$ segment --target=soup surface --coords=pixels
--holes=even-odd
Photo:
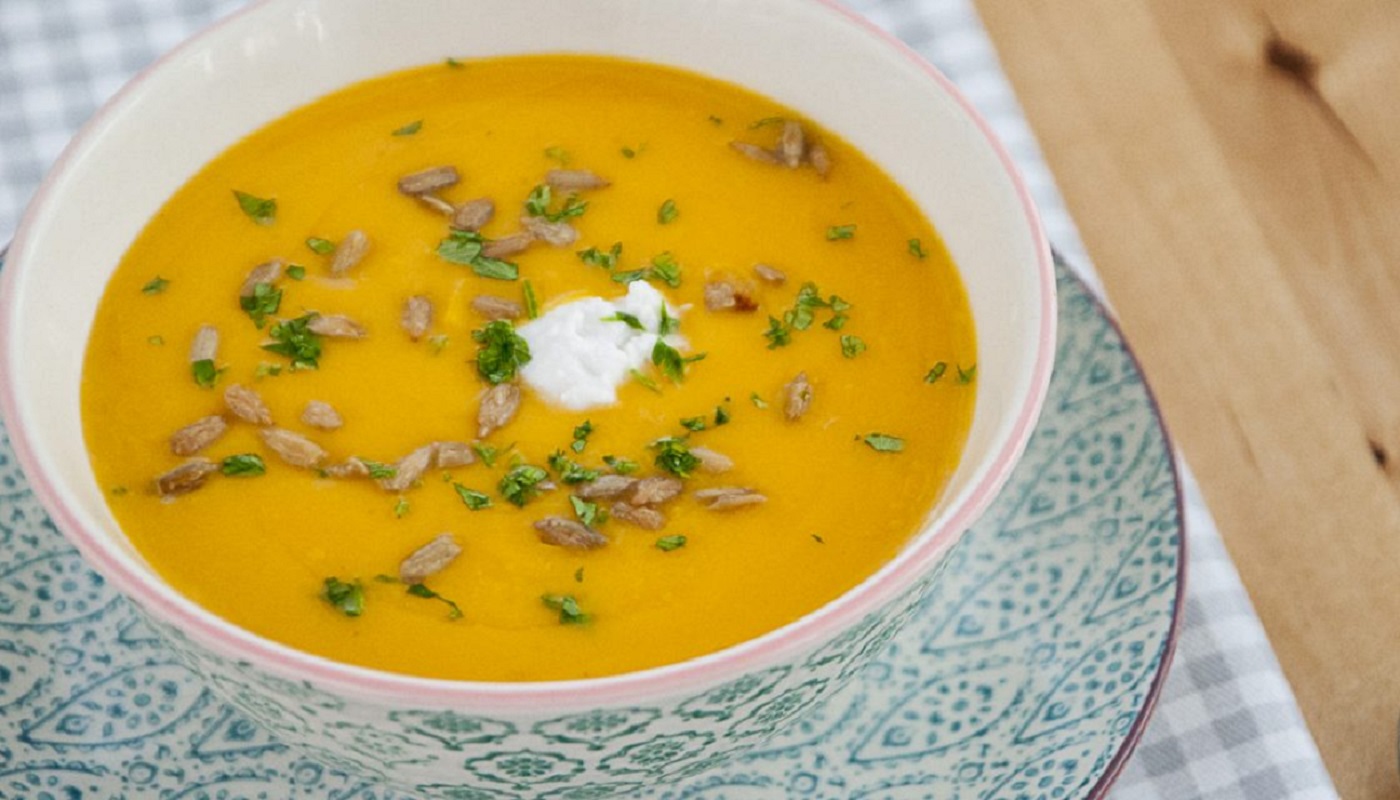
[[[734,86],[667,68],[593,57],[543,56],[438,64],[354,85],[274,121],[214,159],[169,200],[128,251],[101,300],[86,357],[82,407],[94,471],[125,534],[175,588],[222,617],[268,638],[338,661],[430,677],[499,681],[587,678],[677,662],[761,635],[811,612],[877,571],[918,531],[958,461],[975,402],[975,339],[963,287],[937,235],[897,184],[847,143],[767,99]],[[593,305],[612,302],[602,349],[618,382],[566,339],[600,320]],[[547,238],[512,254],[522,229]]]

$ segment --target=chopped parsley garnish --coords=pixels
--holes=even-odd
[[[463,503],[469,510],[476,511],[492,507],[492,500],[487,494],[469,488],[459,483],[454,483],[453,487]]]
[[[283,292],[270,283],[258,283],[254,286],[252,295],[240,297],[240,306],[249,316],[258,329],[265,327],[268,316],[274,314],[279,310]]]
[[[924,377],[925,382],[931,384],[936,383],[947,371],[947,363],[940,361],[935,364]]]
[[[604,455],[603,460],[617,475],[627,475],[635,473],[640,470],[640,465],[635,461],[622,457],[610,455]]]
[[[867,346],[860,337],[851,335],[843,335],[840,340],[843,356],[849,359],[853,359],[866,350]]]
[[[270,198],[262,198],[234,189],[233,193],[243,213],[259,225],[272,225],[275,221],[277,210],[277,200]]]
[[[624,146],[620,152],[625,158],[632,159],[637,155],[637,150],[630,147]]]
[[[663,340],[658,338],[654,345],[651,360],[672,382],[678,384],[683,382],[685,374],[685,365],[691,363],[702,360],[706,357],[705,352],[683,358],[678,351]]]
[[[240,454],[228,456],[221,461],[221,470],[224,475],[234,477],[252,477],[264,475],[266,471],[265,463],[258,454]]]
[[[919,238],[912,238],[908,240],[908,252],[912,255],[922,260],[927,257],[927,252]]]
[[[363,588],[359,581],[347,582],[342,581],[335,577],[327,577],[324,582],[321,597],[339,612],[349,617],[358,617],[364,612],[364,593]]]
[[[365,459],[360,459],[361,463],[365,466],[371,479],[378,480],[386,480],[393,479],[397,474],[397,467],[393,465],[372,461]]]
[[[670,316],[667,305],[663,302],[660,308],[659,313],[658,334],[662,336],[667,336],[678,332],[680,323],[679,319],[674,317]]]
[[[887,452],[898,453],[904,450],[904,440],[898,437],[880,433],[872,433],[864,436],[863,441],[874,450],[881,452]]]
[[[729,423],[731,418],[730,412],[723,405],[717,406],[714,416],[714,424],[716,427],[724,425]]]
[[[601,512],[597,503],[586,501],[574,495],[570,495],[570,502],[576,516],[583,525],[591,528],[605,519],[605,512]]]
[[[818,544],[826,544],[824,539],[821,535],[813,533],[815,534],[811,534],[811,538]]]
[[[679,287],[681,280],[681,267],[670,252],[664,252],[652,258],[651,263],[647,270],[646,280],[658,280],[673,288]]]
[[[480,344],[476,361],[479,374],[490,384],[497,385],[514,379],[519,368],[529,363],[531,358],[528,344],[525,339],[517,334],[508,320],[493,320],[483,328],[472,332],[473,340]]]
[[[428,338],[427,343],[433,355],[440,354],[450,342],[450,337],[445,334],[438,334]]]
[[[561,449],[552,454],[548,459],[549,466],[558,476],[561,482],[569,485],[596,480],[600,474],[598,470],[586,468],[566,457]]]
[[[965,370],[959,364],[958,369],[958,383],[965,385],[972,383],[976,376],[977,366],[974,364]]]
[[[676,550],[685,546],[687,542],[687,537],[683,535],[670,535],[659,538],[654,545],[659,549],[665,552],[670,552]]]
[[[705,430],[707,427],[707,422],[705,416],[695,416],[697,417],[684,418],[680,420],[681,426],[689,430],[696,432]]]
[[[223,370],[216,367],[215,362],[211,359],[201,359],[191,363],[191,371],[195,383],[202,388],[208,389],[212,388]]]
[[[768,329],[763,336],[769,340],[768,349],[775,349],[778,347],[790,345],[792,338],[792,331],[784,322],[774,317],[770,316]]]
[[[649,376],[633,368],[629,373],[634,380],[646,388],[654,392],[660,393],[660,386]]]
[[[724,119],[712,114],[708,116],[708,120],[714,125],[719,126],[724,124]]]
[[[157,276],[145,284],[144,284],[141,290],[143,294],[150,295],[154,295],[162,293],[170,285],[170,280]]]
[[[582,453],[586,446],[588,437],[590,436],[594,429],[590,421],[586,421],[580,425],[575,427],[573,431],[573,441],[570,448],[576,453]]]
[[[537,486],[548,479],[548,473],[542,468],[527,464],[521,464],[511,468],[499,482],[498,487],[503,498],[520,508],[539,495],[540,490]]]
[[[552,146],[544,149],[544,154],[547,158],[555,161],[562,166],[566,166],[570,164],[572,160],[572,156],[570,152],[558,146]]]
[[[314,252],[320,255],[331,255],[337,247],[333,241],[319,237],[310,237],[305,240],[306,245]]]
[[[848,240],[854,237],[856,229],[856,225],[852,224],[831,226],[827,229],[826,238],[829,241]]]
[[[153,335],[147,338],[147,343],[154,346],[159,346],[164,345],[164,338],[159,335]]]
[[[119,485],[111,488],[110,490],[111,494],[118,497],[127,495],[129,492],[129,488],[125,486]]]
[[[393,508],[393,512],[396,518],[401,519],[408,514],[411,508],[409,501],[404,497],[400,496],[397,500]]]
[[[766,409],[769,407],[769,403],[765,400],[756,392],[752,392],[750,398],[751,402],[759,409]]]
[[[254,370],[254,375],[255,379],[260,379],[270,376],[275,377],[281,374],[283,367],[280,365],[267,362],[260,362]]]
[[[659,208],[657,214],[657,219],[658,223],[664,225],[673,222],[678,216],[679,212],[674,199],[667,198]]]
[[[612,272],[611,279],[615,282],[622,284],[626,284],[644,279],[647,274],[647,270],[642,269],[618,272]]]
[[[532,320],[539,318],[539,307],[538,300],[533,285],[528,279],[523,282],[523,296],[526,314],[527,318]]]
[[[548,608],[559,611],[559,622],[566,625],[587,623],[591,619],[590,615],[583,613],[576,599],[571,595],[557,595],[547,594],[542,597],[543,604]]]
[[[392,136],[411,136],[419,132],[423,126],[423,120],[420,119],[406,124],[392,132]]]
[[[475,274],[481,277],[502,280],[516,280],[519,276],[518,266],[514,263],[486,256],[482,252],[485,241],[479,233],[470,231],[460,231],[454,230],[440,242],[437,251],[438,255],[445,260],[459,265],[470,266]]]
[[[419,598],[437,600],[446,604],[449,608],[448,618],[454,620],[462,618],[463,613],[457,603],[430,589],[424,584],[418,583],[409,585],[406,590],[409,595]]]
[[[622,244],[618,241],[606,252],[600,251],[596,246],[577,252],[578,257],[586,264],[611,270],[615,267],[622,252]]]
[[[584,579],[584,567],[579,567],[574,573],[574,580],[578,583],[582,583]]]
[[[538,184],[530,193],[525,202],[525,209],[528,215],[543,218],[550,222],[559,222],[579,216],[585,213],[588,203],[579,199],[577,195],[573,194],[569,195],[559,210],[550,212],[550,207],[552,203],[552,190],[548,184]]]
[[[306,271],[305,267],[298,265],[292,265],[287,267],[286,272],[287,276],[292,280],[300,281],[304,279],[306,274]]]
[[[681,478],[688,478],[700,463],[700,459],[691,453],[684,440],[676,437],[666,437],[652,442],[651,448],[657,451],[654,462],[656,466]]]
[[[833,315],[823,326],[829,329],[841,330],[849,319],[845,313],[852,307],[850,303],[834,294],[824,299],[815,284],[807,282],[799,289],[794,306],[785,311],[781,320],[770,316],[768,330],[763,334],[769,341],[768,349],[773,349],[791,344],[793,331],[806,331],[815,322],[818,310],[829,310]]]
[[[489,468],[494,468],[498,451],[496,447],[485,443],[478,442],[471,445],[472,449],[482,460],[485,465]]]
[[[296,319],[277,322],[270,327],[269,334],[275,343],[262,345],[263,350],[285,356],[291,360],[291,367],[294,371],[299,370],[317,369],[322,351],[321,337],[307,327],[316,314],[310,313]]]
[[[464,63],[456,58],[448,57],[445,61],[445,66],[451,69],[460,69],[464,67]]]
[[[624,323],[630,328],[636,330],[644,330],[644,327],[639,318],[634,315],[619,311],[608,317],[604,317],[602,321],[615,321]]]

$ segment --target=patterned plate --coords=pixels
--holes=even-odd
[[[641,783],[620,783],[597,792],[550,794],[575,800],[632,795],[672,799],[852,798],[1018,800],[1099,797],[1131,751],[1163,681],[1180,605],[1184,543],[1175,463],[1150,394],[1120,334],[1082,284],[1061,266],[1057,365],[1045,411],[1022,462],[996,504],[950,555],[950,566],[913,621],[855,681],[759,752],[732,767],[679,786],[645,791]],[[158,638],[61,538],[28,489],[0,426],[0,799],[141,800],[406,799],[296,755],[240,714],[217,700],[168,654]],[[472,792],[461,800],[503,800],[514,795]]]

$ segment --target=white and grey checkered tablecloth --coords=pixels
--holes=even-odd
[[[1147,733],[1111,795],[1117,799],[1194,798],[1260,800],[1337,797],[1289,688],[1201,496],[1187,472],[1187,520],[1191,546],[1185,619],[1173,669]],[[0,242],[8,240],[43,174],[79,126],[136,71],[192,33],[241,5],[243,0],[0,0]],[[1057,247],[1094,282],[1092,267],[970,0],[849,0],[851,5],[916,48],[952,78],[988,118],[1021,166]]]

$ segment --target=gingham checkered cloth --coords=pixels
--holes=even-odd
[[[1187,471],[1187,519],[1191,548],[1185,621],[1174,665],[1153,721],[1111,795],[1118,800],[1196,798],[1264,800],[1337,797],[1263,631],[1192,478]],[[7,241],[39,180],[77,128],[136,71],[192,33],[241,5],[240,0],[0,0],[0,241]],[[985,114],[1022,169],[1057,247],[1095,284],[1092,267],[970,0],[850,0],[850,5],[913,46],[946,72]]]

